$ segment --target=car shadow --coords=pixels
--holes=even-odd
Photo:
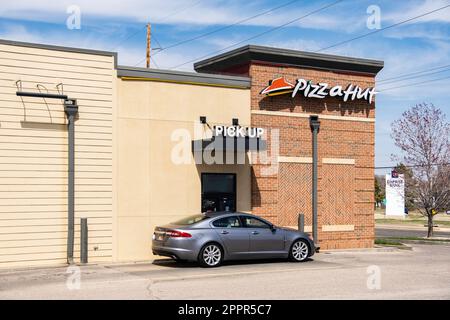
[[[289,263],[296,264],[295,262],[291,262],[286,259],[280,259],[274,258],[272,259],[263,259],[241,260],[232,260],[223,262],[222,267],[228,266],[243,265],[255,265],[270,264],[274,264]],[[152,262],[153,266],[154,265],[171,268],[202,268],[197,262],[185,261],[178,261],[168,258],[163,259],[157,259]],[[307,258],[303,263],[313,261],[315,260],[311,258]]]

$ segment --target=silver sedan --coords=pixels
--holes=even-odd
[[[216,267],[226,260],[258,259],[275,258],[288,258],[293,261],[301,262],[306,260],[314,254],[315,250],[314,243],[308,234],[293,229],[278,227],[263,219],[254,215],[237,212],[214,212],[194,215],[166,225],[156,227],[153,235],[152,250],[154,255],[168,256],[178,261],[197,261],[203,267]]]

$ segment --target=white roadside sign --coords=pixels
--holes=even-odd
[[[399,173],[398,177],[394,177],[390,174],[386,174],[386,216],[405,216],[405,196],[404,198],[405,190],[404,175]]]

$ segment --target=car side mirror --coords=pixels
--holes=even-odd
[[[275,225],[271,224],[270,227],[271,230],[273,231],[277,230],[276,229]]]

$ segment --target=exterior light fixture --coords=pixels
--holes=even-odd
[[[207,123],[207,119],[206,116],[200,116],[200,123],[202,124],[206,124]]]
[[[233,118],[232,121],[232,125],[235,126],[239,126],[239,119],[237,118]]]

